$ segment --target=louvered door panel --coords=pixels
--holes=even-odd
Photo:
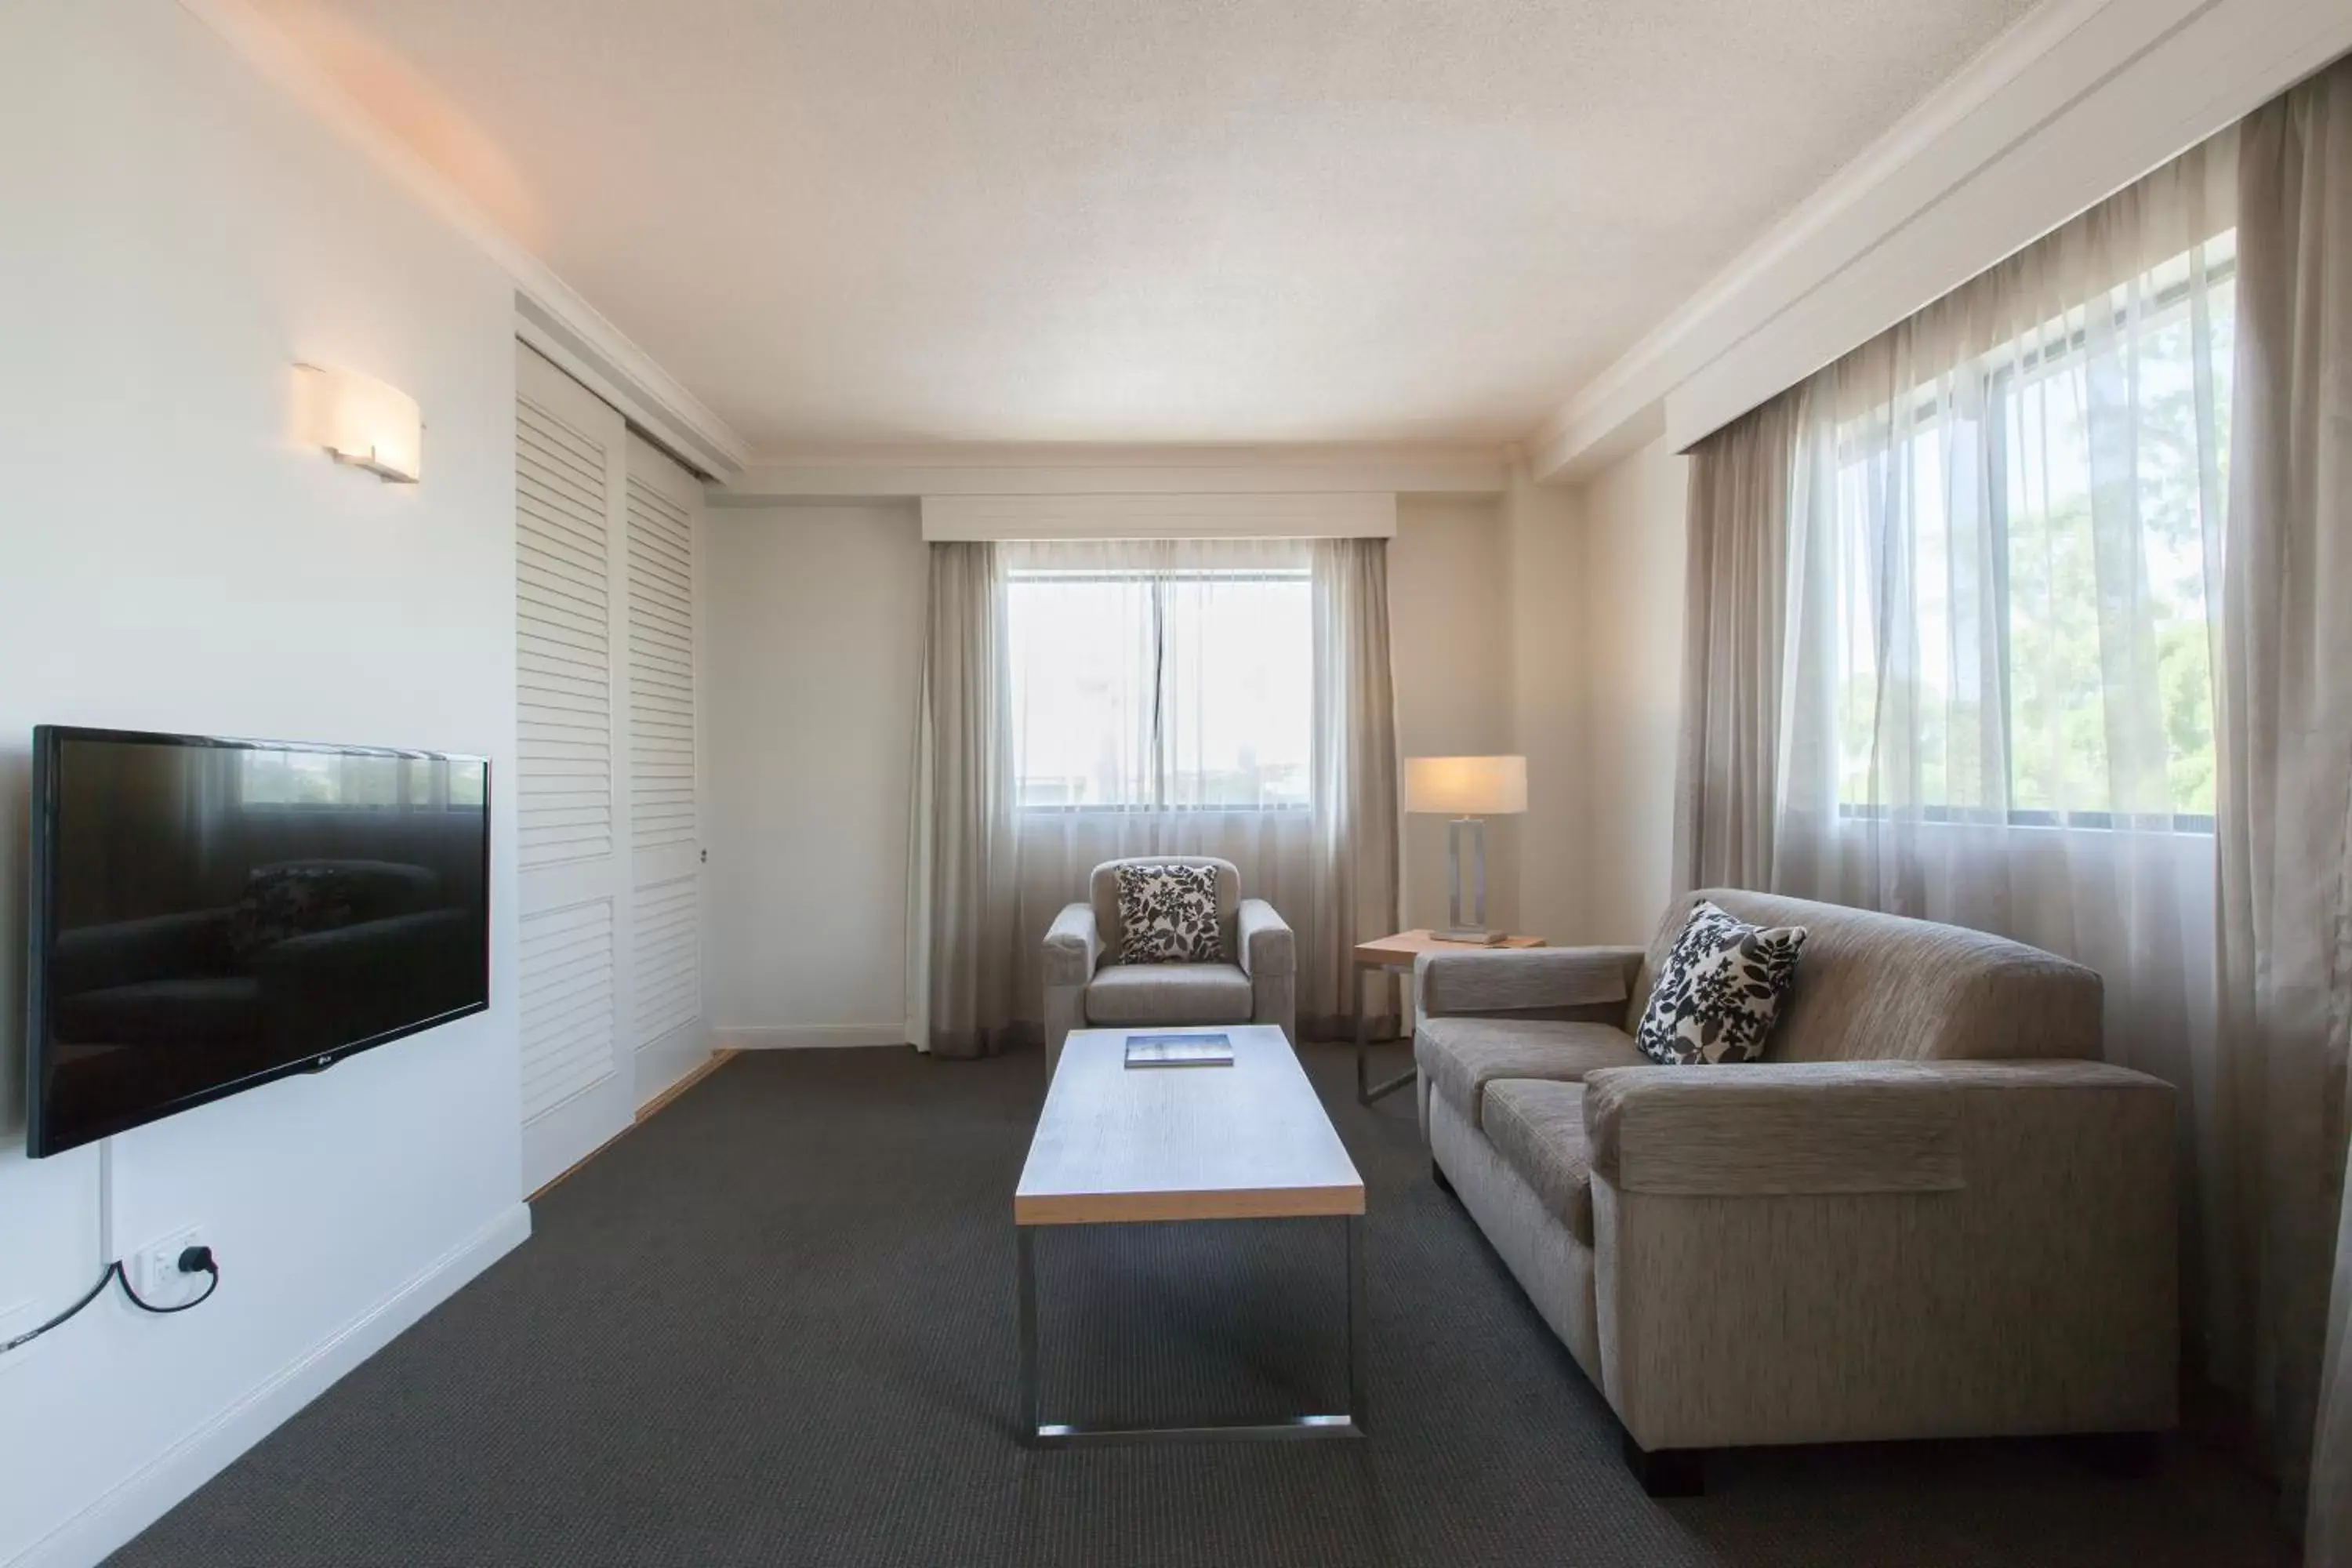
[[[517,508],[519,856],[525,869],[614,853],[614,826],[609,548],[605,486],[608,454],[602,445],[525,396],[517,405]]]
[[[527,1121],[611,1080],[621,1058],[614,1037],[617,969],[613,901],[602,900],[529,916],[520,921],[522,1081],[522,1109]]]
[[[711,1047],[702,1020],[700,943],[702,892],[698,718],[698,561],[702,495],[700,483],[667,456],[634,434],[628,442],[626,628],[629,816],[627,838],[632,871],[633,1029],[639,1101],[656,1095],[707,1059]]]
[[[697,1021],[700,1015],[699,930],[700,879],[690,876],[665,884],[635,889],[632,949],[635,965],[635,1045],[641,1049]]]
[[[620,415],[535,352],[517,348],[515,561],[520,1076],[525,1193],[541,1187],[629,1125],[635,1105],[631,880],[625,681],[627,431]]]
[[[699,834],[697,794],[693,522],[691,513],[633,470],[628,493],[629,595],[629,679],[633,848],[639,852],[695,843]]]

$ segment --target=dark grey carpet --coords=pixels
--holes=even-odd
[[[1038,1058],[937,1064],[903,1050],[769,1053],[739,1058],[541,1201],[533,1238],[315,1403],[113,1559],[140,1565],[825,1564],[1899,1564],[2269,1565],[2291,1561],[2254,1482],[2182,1445],[2152,1481],[2102,1480],[2058,1444],[1905,1444],[1719,1456],[1705,1498],[1663,1504],[1645,1499],[1621,1465],[1613,1419],[1456,1205],[1431,1186],[1406,1094],[1364,1110],[1352,1104],[1343,1049],[1308,1047],[1308,1065],[1371,1189],[1372,1435],[1367,1441],[1034,1453],[1015,1445],[1012,1193],[1042,1091]],[[1049,1415],[1200,1415],[1328,1406],[1341,1398],[1339,1233],[1334,1221],[1049,1233],[1040,1249]]]

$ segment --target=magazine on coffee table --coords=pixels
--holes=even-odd
[[[1130,1068],[1221,1066],[1231,1066],[1234,1059],[1230,1036],[1223,1033],[1156,1034],[1129,1033],[1125,1039],[1125,1066]]]

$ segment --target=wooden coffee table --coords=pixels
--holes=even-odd
[[[1529,936],[1505,936],[1498,943],[1484,944],[1441,940],[1426,929],[1415,929],[1358,944],[1353,950],[1353,1030],[1358,1101],[1367,1105],[1414,1080],[1416,1069],[1410,1067],[1401,1074],[1377,1085],[1369,1081],[1367,1017],[1363,998],[1363,983],[1367,974],[1392,971],[1411,972],[1418,956],[1426,952],[1464,952],[1544,947],[1544,939]]]
[[[1208,1029],[1143,1029],[1137,1033],[1221,1033],[1230,1037],[1235,1058],[1231,1066],[1129,1068],[1123,1063],[1127,1029],[1079,1029],[1067,1037],[1015,1194],[1020,1344],[1021,1428],[1025,1440],[1044,1446],[1173,1438],[1286,1438],[1360,1436],[1365,1429],[1364,1184],[1282,1031],[1274,1026],[1237,1025]],[[1041,1229],[1057,1226],[1276,1218],[1335,1217],[1346,1226],[1349,1408],[1345,1413],[1299,1415],[1283,1421],[1160,1426],[1089,1427],[1039,1420],[1034,1244]]]

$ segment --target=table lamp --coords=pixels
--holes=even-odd
[[[1485,928],[1486,876],[1483,818],[1489,816],[1521,814],[1528,808],[1526,759],[1522,756],[1459,756],[1406,758],[1405,803],[1409,813],[1448,815],[1449,926],[1431,934],[1442,940],[1486,945],[1500,940],[1502,934]],[[1463,918],[1462,840],[1465,827],[1471,839],[1474,862],[1473,899],[1469,921]]]

